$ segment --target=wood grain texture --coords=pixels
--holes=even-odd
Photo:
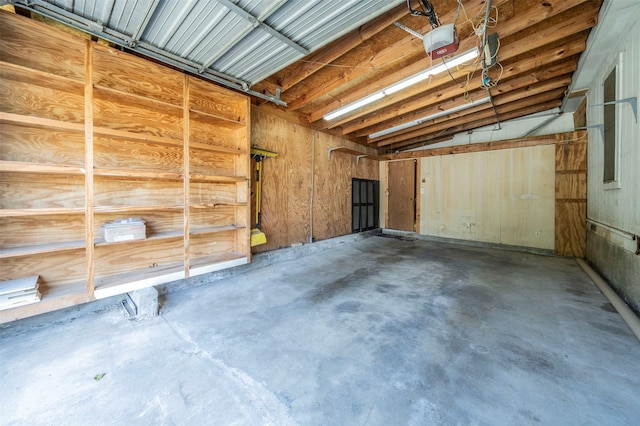
[[[103,207],[110,206],[117,207],[155,205],[180,206],[183,202],[183,186],[181,181],[158,181],[143,179],[111,178],[96,176],[94,184],[94,205]]]
[[[234,154],[222,154],[217,152],[202,150],[191,150],[190,157],[190,172],[193,173],[207,175],[234,176],[236,175],[235,165],[236,159]]]
[[[84,208],[84,176],[56,176],[16,173],[0,173],[0,209],[28,209],[51,208]]]
[[[141,212],[130,211],[125,214],[119,213],[95,213],[93,221],[93,233],[97,240],[101,236],[100,228],[106,223],[125,218],[132,217],[139,218],[145,221],[146,231],[147,238],[161,234],[173,232],[183,232],[183,216],[181,211],[171,211],[167,212],[157,211],[139,211]]]
[[[12,258],[0,259],[0,275],[3,280],[14,279],[35,274],[40,275],[41,290],[43,297],[49,292],[52,287],[59,287],[80,282],[84,283],[86,276],[86,270],[85,253],[84,248],[75,250],[26,256]],[[84,286],[77,291],[84,292]]]
[[[97,89],[94,92],[94,126],[111,129],[160,137],[182,140],[183,121],[182,110],[172,107],[167,108],[157,103],[145,101],[127,95],[104,91]]]
[[[583,258],[586,253],[586,199],[582,202],[556,202],[555,211],[555,226],[556,232],[555,251],[556,255],[561,256],[576,257]]]
[[[170,145],[119,138],[112,138],[99,136],[95,136],[93,140],[94,162],[94,167],[99,168],[129,168],[139,170],[159,170],[170,173],[183,173],[183,148],[177,145]]]
[[[236,211],[237,207],[231,206],[220,206],[213,209],[200,209],[190,208],[190,229],[193,230],[210,227],[232,225],[237,223],[236,218]]]
[[[4,61],[40,71],[81,81],[84,79],[84,40],[79,37],[70,36],[41,23],[37,23],[24,17],[0,11],[0,58]]]
[[[95,263],[94,263],[96,282],[96,287],[100,278],[111,275],[121,274],[125,272],[133,272],[139,270],[149,270],[160,269],[167,266],[183,262],[183,240],[181,236],[172,239],[160,240],[146,240],[124,243],[116,243],[108,245],[103,245],[95,247]]]
[[[242,137],[247,130],[232,128],[233,129],[218,127],[211,125],[210,120],[204,119],[202,117],[191,114],[189,124],[189,142],[198,144],[209,145],[216,147],[220,147],[231,148],[246,153],[246,147],[244,151],[241,147],[246,146],[246,137]]]
[[[196,78],[189,77],[190,97],[189,102],[190,108],[201,111],[233,121],[240,123],[247,123],[247,114],[246,98],[243,96],[231,91]]]
[[[84,134],[79,132],[70,132],[40,128],[10,123],[3,123],[0,127],[0,161],[16,161],[34,163],[69,165],[84,166]]]
[[[200,234],[192,235],[190,241],[190,256],[195,259],[212,255],[231,252],[235,251],[236,243],[236,231],[227,231],[211,234]]]
[[[14,217],[4,218],[0,221],[0,244],[3,248],[35,245],[61,242],[68,241],[84,240],[85,236],[84,223],[84,214],[78,214],[76,215],[59,215],[37,216]]]
[[[84,123],[84,111],[83,104],[84,99],[82,84],[78,82],[44,79],[39,75],[28,74],[2,65],[0,69],[0,108],[2,112],[69,122],[74,123]]]
[[[231,204],[238,202],[237,195],[237,186],[233,183],[226,184],[222,183],[204,183],[192,182],[189,189],[190,203],[191,205],[200,204],[212,204],[214,205],[232,203]]]
[[[388,222],[385,227],[392,229],[408,231],[413,232],[415,223],[415,188],[416,164],[415,160],[407,160],[403,161],[388,162]]]
[[[93,49],[93,84],[98,87],[103,87],[152,99],[182,107],[183,97],[183,77],[180,73],[158,64],[136,57],[106,46],[95,45]]]
[[[574,132],[556,135],[556,191],[555,214],[555,249],[557,255],[583,258],[586,254],[586,229],[587,183],[587,141],[585,132]]]

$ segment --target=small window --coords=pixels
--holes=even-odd
[[[616,104],[604,105],[604,179],[604,183],[613,182],[617,180],[617,158],[616,135]],[[603,89],[604,97],[604,103],[612,102],[616,100],[616,75],[617,67],[614,67],[605,80]]]

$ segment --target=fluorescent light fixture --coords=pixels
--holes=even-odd
[[[467,109],[480,104],[485,103],[490,101],[490,97],[487,97],[469,102],[434,114],[417,119],[413,121],[401,124],[369,135],[369,138],[372,139],[387,135],[388,134],[396,132],[418,125],[430,120],[452,113]]]
[[[329,121],[346,114],[385,97],[425,80],[433,76],[444,72],[449,68],[455,67],[476,58],[479,54],[478,48],[474,48],[439,64],[413,75],[394,84],[365,97],[346,105],[323,116],[325,120]]]

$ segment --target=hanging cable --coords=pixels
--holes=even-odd
[[[411,7],[411,0],[407,0],[407,4],[410,14],[414,16],[422,16],[426,17],[429,21],[433,29],[434,29],[440,26],[440,22],[434,9],[432,4],[426,0],[419,0],[420,3],[424,11],[416,10]]]

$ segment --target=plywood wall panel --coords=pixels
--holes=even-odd
[[[94,153],[94,167],[99,168],[132,168],[138,170],[159,170],[169,173],[182,173],[184,168],[183,149],[180,145],[171,145],[155,143],[146,141],[130,140],[122,138],[115,138],[95,136],[93,149]]]
[[[84,249],[74,250],[41,254],[28,256],[7,258],[0,259],[0,269],[3,279],[15,279],[36,274],[40,276],[41,288],[40,288],[43,298],[54,287],[63,287],[67,284],[73,284],[86,280],[86,260],[84,254]]]
[[[84,40],[79,37],[70,36],[41,23],[37,23],[27,18],[0,11],[0,13],[10,15],[10,19],[3,19],[0,28],[0,57],[3,61],[8,62],[32,69],[81,81],[84,81]],[[31,42],[31,40],[38,40],[37,44]]]
[[[41,244],[45,238],[49,243],[55,243],[69,241],[83,241],[85,236],[84,219],[84,214],[78,214],[76,215],[49,215],[41,217],[36,216],[12,217],[6,217],[1,219],[0,224],[0,245],[2,248]]]
[[[94,126],[111,129],[178,140],[182,141],[183,121],[183,111],[179,108],[155,103],[141,99],[112,92],[94,90]]]
[[[556,255],[574,257],[584,257],[586,252],[586,200],[583,202],[570,202],[566,203],[560,202],[556,204],[556,241],[555,245]]]
[[[35,174],[0,173],[0,208],[5,209],[72,208],[84,208],[85,203],[84,192],[84,176],[39,175]]]
[[[190,78],[189,82],[191,93],[189,101],[189,108],[194,110],[214,114],[212,115],[223,117],[231,121],[242,123],[246,123],[247,119],[247,114],[246,101],[235,96],[229,91],[196,78]]]
[[[168,68],[102,45],[94,45],[93,50],[93,84],[97,87],[103,87],[160,101],[182,107],[183,99],[183,85],[184,79],[182,75]]]
[[[37,128],[7,123],[3,123],[0,127],[0,161],[18,161],[38,163],[80,166],[84,165],[84,133]]]

